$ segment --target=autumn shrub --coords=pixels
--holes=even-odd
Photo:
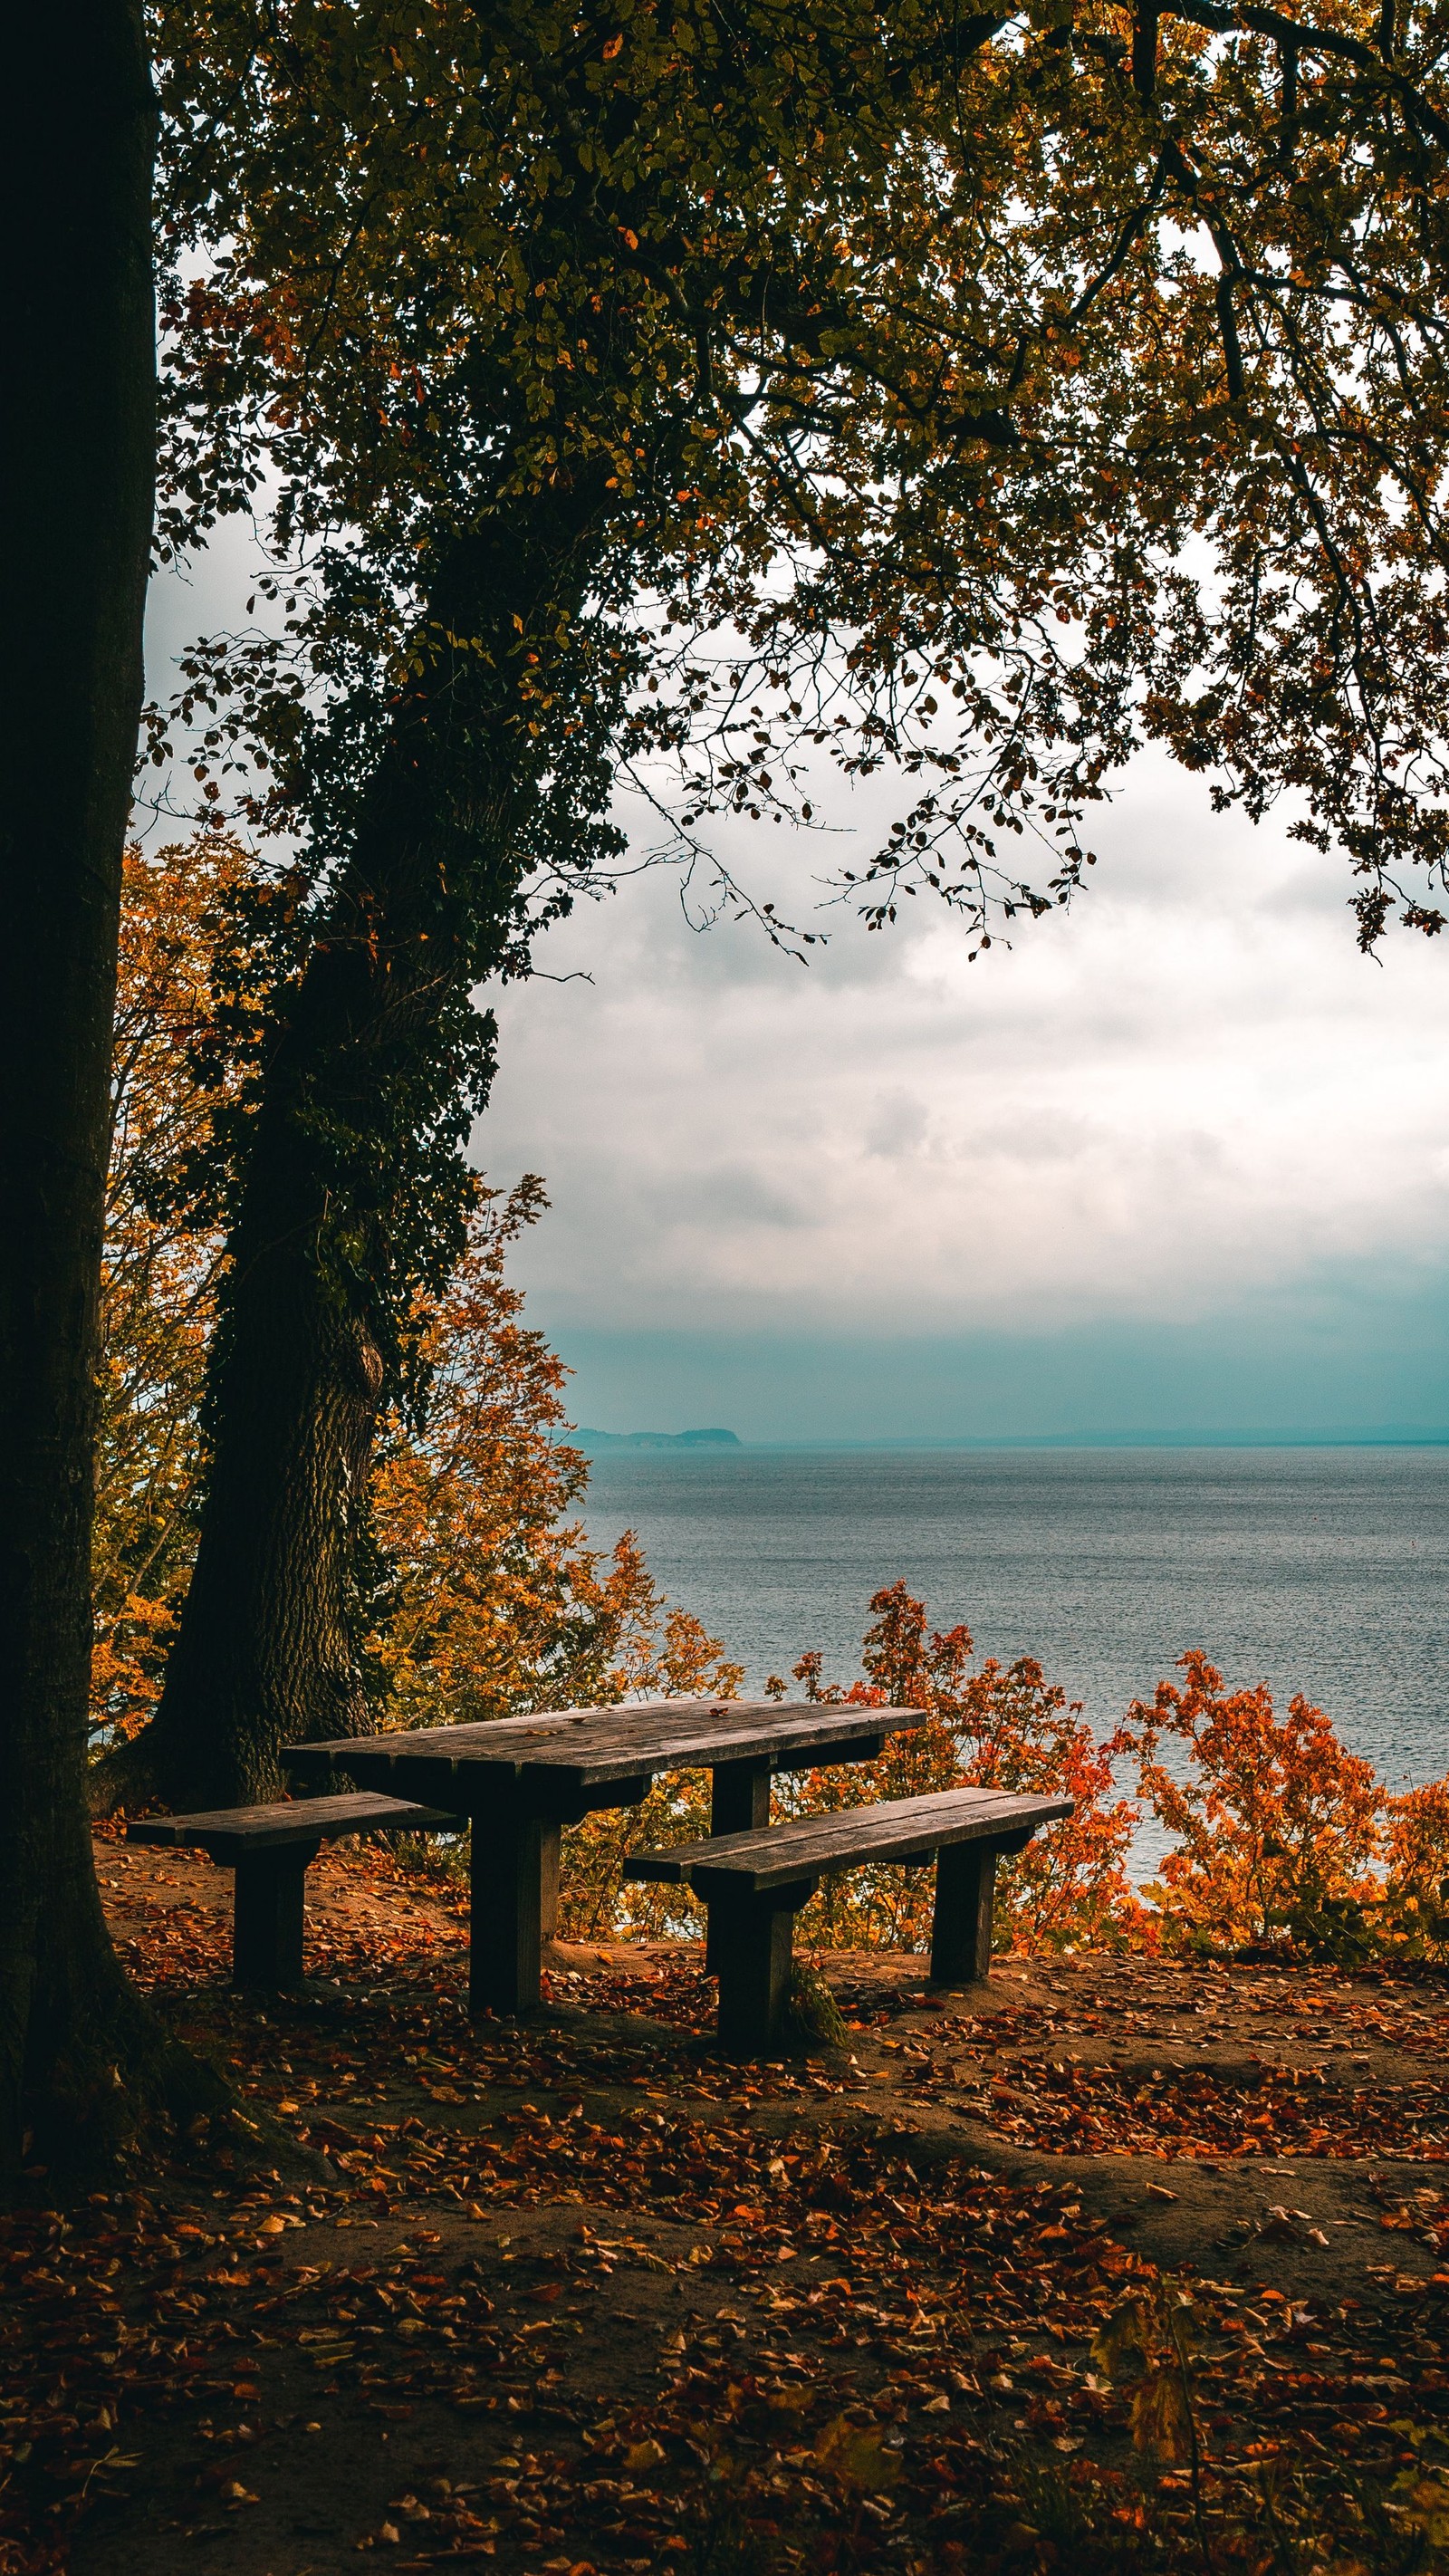
[[[608,1706],[630,1699],[700,1693],[736,1697],[744,1674],[696,1618],[661,1595],[632,1530],[606,1552],[591,1548],[573,1511],[587,1487],[588,1459],[566,1439],[565,1365],[522,1319],[523,1297],[504,1275],[509,1249],[547,1205],[541,1183],[529,1176],[508,1196],[484,1192],[465,1255],[447,1293],[419,1323],[419,1355],[429,1389],[420,1420],[395,1409],[384,1426],[372,1490],[378,1572],[366,1658],[379,1727],[472,1722],[569,1706]],[[564,1832],[558,1929],[566,1939],[693,1928],[698,1915],[688,1892],[623,1889],[622,1862],[634,1844],[693,1838],[708,1830],[708,1777],[686,1774],[656,1782],[641,1807],[598,1811]]]
[[[776,1822],[963,1785],[1075,1797],[1074,1815],[1046,1829],[997,1871],[996,1946],[1059,1951],[1128,1937],[1143,1921],[1125,1869],[1137,1811],[1115,1792],[1111,1753],[1098,1744],[1081,1711],[1031,1658],[971,1667],[972,1639],[964,1624],[936,1633],[903,1579],[872,1596],[860,1678],[848,1685],[825,1680],[821,1654],[806,1651],[792,1669],[807,1704],[909,1707],[926,1711],[924,1726],[891,1736],[875,1760],[776,1777],[771,1812]],[[561,1928],[574,1934],[663,1937],[697,1932],[704,1912],[685,1888],[622,1885],[616,1871],[627,1850],[701,1838],[710,1830],[707,1775],[688,1774],[657,1782],[641,1807],[599,1815],[566,1836]],[[935,1876],[930,1866],[869,1865],[830,1875],[796,1921],[800,1947],[921,1949],[928,1948]],[[587,1896],[572,1875],[585,1854],[589,1865]],[[712,1690],[712,1680],[680,1678],[674,1686]],[[783,1700],[788,1684],[772,1675],[765,1690]]]
[[[1282,1941],[1349,1964],[1373,1946],[1380,1884],[1373,1871],[1386,1799],[1370,1763],[1348,1752],[1323,1711],[1296,1695],[1281,1716],[1266,1684],[1233,1692],[1201,1651],[1181,1657],[1182,1685],[1159,1682],[1152,1702],[1134,1701],[1110,1748],[1136,1761],[1140,1794],[1176,1842],[1162,1863],[1160,1883],[1144,1892],[1156,1908],[1165,1939],[1179,1946],[1230,1950]],[[1176,1768],[1163,1757],[1169,1747],[1179,1749]]]
[[[696,1936],[703,1929],[704,1911],[689,1889],[652,1883],[624,1884],[623,1865],[628,1852],[701,1839],[709,1834],[711,1782],[707,1771],[690,1771],[657,1777],[640,1805],[599,1811],[563,1831],[559,1911],[559,1937],[578,1940],[607,1935],[641,1939]],[[614,1698],[709,1695],[737,1698],[743,1669],[725,1660],[722,1646],[690,1615],[659,1602],[654,1613],[652,1648],[647,1604],[626,1641],[632,1649],[621,1666]]]
[[[805,1815],[960,1786],[1074,1796],[1074,1814],[1047,1828],[997,1871],[996,1946],[1062,1950],[1122,1937],[1137,1913],[1126,1867],[1137,1811],[1115,1792],[1111,1754],[1098,1744],[1081,1711],[1029,1656],[1004,1665],[992,1657],[973,1671],[971,1632],[961,1623],[946,1632],[930,1631],[926,1608],[901,1579],[874,1594],[862,1654],[863,1679],[845,1687],[823,1681],[821,1656],[807,1652],[793,1669],[809,1700],[819,1703],[907,1706],[927,1712],[923,1727],[888,1739],[878,1759],[778,1780],[775,1813]],[[928,1947],[935,1878],[931,1869],[878,1864],[829,1877],[799,1918],[800,1938],[839,1948],[887,1946],[918,1950]]]
[[[1388,1800],[1384,1841],[1385,1881],[1377,1917],[1378,1938],[1384,1949],[1441,1965],[1449,1960],[1449,1779],[1439,1779]]]

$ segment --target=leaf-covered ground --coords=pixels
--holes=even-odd
[[[1177,1969],[1139,1960],[1000,1961],[987,1999],[929,1999],[917,1961],[874,1955],[825,1962],[851,2027],[846,2051],[742,2069],[711,2049],[711,1991],[694,1950],[560,1952],[537,2023],[468,2025],[462,2007],[463,1932],[456,1904],[379,1853],[332,1854],[312,1872],[308,1990],[258,2009],[226,1987],[230,1881],[204,1864],[102,1840],[98,1857],[118,1937],[179,2031],[226,2066],[243,2100],[304,2152],[229,2171],[207,2151],[55,2213],[37,2172],[34,2206],[0,2224],[0,2567],[8,2576],[226,2570],[229,2576],[322,2576],[381,2551],[383,2566],[710,2576],[788,2568],[1003,2572],[1195,2567],[1300,2571],[1449,2567],[1449,1994],[1436,1983],[1265,1968]]]

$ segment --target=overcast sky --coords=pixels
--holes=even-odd
[[[553,978],[500,994],[501,1072],[476,1153],[495,1182],[541,1172],[554,1202],[516,1265],[533,1313],[575,1369],[575,1418],[611,1430],[720,1424],[755,1439],[1209,1430],[1439,1429],[1449,1424],[1444,1292],[1449,1264],[1449,949],[1400,934],[1373,964],[1355,950],[1345,870],[1267,829],[1213,818],[1201,785],[1145,760],[1091,833],[1101,859],[1083,899],[969,966],[961,929],[920,902],[897,929],[872,936],[838,910],[812,919],[831,939],[803,969],[743,925],[691,931],[668,875],[645,876],[547,935],[538,958]],[[765,826],[729,846],[754,887],[808,913],[815,879],[875,839],[842,790],[826,802],[831,838],[794,844]],[[157,592],[151,675],[212,610],[212,583]]]
[[[848,914],[825,914],[831,945],[801,969],[744,926],[692,933],[667,877],[643,878],[548,937],[539,959],[561,978],[500,995],[501,1072],[478,1152],[494,1176],[541,1171],[554,1202],[521,1261],[535,1313],[575,1368],[579,1420],[610,1430],[720,1423],[752,1438],[931,1436],[1214,1428],[1440,1427],[1449,1422],[1444,1307],[1449,1231],[1449,954],[1401,937],[1376,965],[1356,952],[1344,871],[1269,830],[1213,818],[1200,785],[1145,761],[1092,835],[1101,857],[1085,898],[970,965],[962,930],[922,904],[894,931],[868,935]],[[796,852],[761,826],[731,853],[764,893],[783,881],[800,911],[802,866],[823,876],[841,843]]]

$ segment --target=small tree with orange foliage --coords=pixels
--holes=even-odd
[[[1380,1894],[1371,1870],[1385,1798],[1370,1764],[1346,1750],[1325,1714],[1299,1694],[1280,1718],[1265,1684],[1229,1693],[1220,1672],[1197,1650],[1179,1659],[1185,1685],[1160,1682],[1152,1702],[1133,1702],[1113,1746],[1137,1759],[1141,1793],[1177,1841],[1162,1864],[1161,1885],[1151,1890],[1166,1937],[1186,1945],[1235,1948],[1289,1938],[1325,1956],[1363,1956],[1372,1940],[1366,1909]],[[1162,1758],[1165,1743],[1180,1746],[1186,1759],[1181,1773]]]
[[[381,1726],[470,1722],[556,1704],[597,1679],[616,1640],[618,1583],[611,1585],[569,1514],[587,1484],[587,1461],[564,1440],[563,1365],[538,1333],[521,1321],[522,1295],[503,1276],[508,1250],[548,1204],[540,1181],[528,1174],[506,1198],[484,1191],[465,1254],[446,1294],[414,1319],[417,1365],[427,1396],[411,1418],[398,1407],[383,1422],[372,1488],[372,1516],[381,1567],[365,1654]]]
[[[468,1722],[572,1705],[609,1705],[634,1697],[704,1692],[735,1697],[743,1676],[697,1619],[661,1597],[632,1530],[606,1554],[591,1547],[572,1511],[586,1489],[589,1462],[566,1438],[565,1367],[540,1334],[522,1322],[523,1296],[504,1276],[509,1249],[548,1205],[541,1181],[529,1175],[506,1197],[484,1191],[466,1254],[445,1296],[417,1318],[417,1356],[428,1389],[419,1420],[395,1410],[386,1423],[372,1491],[379,1574],[366,1655],[382,1726]],[[613,1928],[619,1915],[622,1858],[635,1840],[701,1831],[702,1782],[690,1775],[658,1784],[640,1809],[601,1812],[565,1833],[560,1927],[579,1935]]]
[[[742,1674],[695,1619],[661,1599],[632,1530],[607,1555],[590,1547],[572,1511],[587,1486],[588,1460],[566,1440],[565,1367],[540,1333],[522,1323],[523,1295],[504,1276],[508,1252],[548,1205],[542,1181],[528,1174],[509,1195],[483,1190],[465,1254],[445,1295],[415,1318],[418,1371],[425,1394],[413,1418],[396,1408],[385,1423],[371,1491],[378,1574],[366,1655],[381,1726],[478,1721],[562,1706],[609,1704],[631,1695],[692,1690],[736,1691]]]
[[[247,853],[225,834],[203,833],[150,859],[133,847],[124,861],[117,1012],[113,1047],[112,1122],[101,1296],[100,1413],[93,1565],[92,1723],[108,1738],[133,1734],[159,1695],[165,1656],[193,1559],[202,1443],[198,1417],[222,1246],[221,1231],[196,1209],[196,1174],[209,1146],[213,1118],[236,1088],[217,1049],[213,959],[235,896],[253,872]]]
[[[929,1631],[925,1605],[900,1581],[875,1593],[861,1657],[866,1678],[847,1688],[822,1683],[820,1655],[804,1654],[793,1670],[811,1700],[926,1709],[927,1725],[889,1740],[879,1760],[810,1774],[781,1784],[776,1803],[781,1814],[807,1814],[957,1786],[1073,1795],[1074,1816],[1048,1828],[997,1873],[997,1946],[1060,1950],[1119,1936],[1137,1912],[1124,1866],[1137,1818],[1135,1808],[1115,1794],[1110,1750],[1098,1744],[1081,1711],[1029,1656],[1004,1666],[993,1657],[973,1672],[971,1632],[961,1623],[946,1632]],[[802,1935],[833,1946],[927,1946],[932,1902],[931,1873],[890,1865],[828,1880],[801,1916]],[[786,1685],[774,1676],[766,1688],[781,1697]]]

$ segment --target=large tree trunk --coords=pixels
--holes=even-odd
[[[469,959],[426,827],[424,779],[399,746],[375,782],[369,817],[270,1054],[237,1226],[209,1396],[213,1449],[197,1560],[157,1717],[130,1753],[131,1789],[154,1787],[175,1807],[253,1801],[275,1795],[282,1781],[279,1750],[287,1740],[362,1732],[366,1721],[358,1658],[355,1579],[377,1409],[384,1380],[386,1315],[378,1312],[389,1210],[384,1174],[410,1095],[424,1095],[442,1013],[469,982]]]
[[[592,502],[578,494],[533,499],[517,529],[495,529],[461,551],[432,607],[435,629],[494,641],[495,652],[446,651],[396,710],[347,864],[328,902],[297,987],[280,997],[235,1230],[207,1401],[212,1453],[197,1562],[156,1718],[111,1770],[111,1795],[162,1795],[174,1807],[266,1799],[282,1785],[281,1749],[289,1740],[363,1732],[368,1722],[358,1661],[356,1562],[390,1335],[417,1279],[440,1281],[462,1245],[467,1117],[463,1071],[470,990],[510,939],[533,790],[548,755],[518,716],[516,632],[577,603],[588,571]],[[417,1134],[442,1140],[419,1160]]]
[[[168,2060],[158,2030],[127,1984],[106,1934],[93,1867],[86,1793],[90,1610],[89,1573],[98,1305],[121,862],[142,691],[141,642],[154,480],[154,355],[150,223],[155,114],[139,0],[53,0],[12,13],[7,29],[3,220],[6,394],[0,426],[0,555],[8,592],[0,632],[4,792],[0,810],[0,1601],[6,1683],[0,1699],[0,2168],[30,2154],[48,2162],[113,2133]]]

